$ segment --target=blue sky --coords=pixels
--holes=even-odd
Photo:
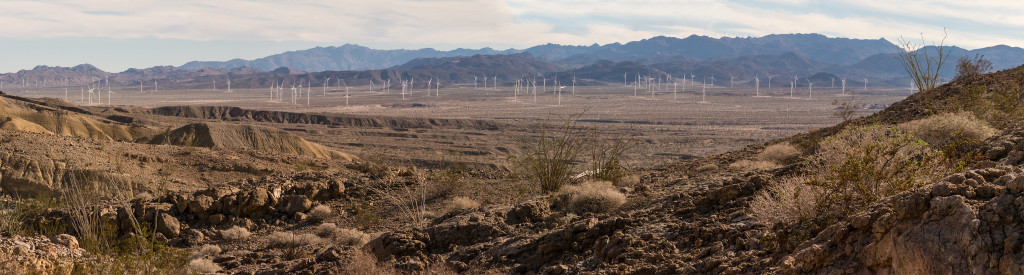
[[[947,43],[971,49],[1001,44],[1024,47],[1024,4],[1006,0],[935,0],[913,1],[872,0],[706,0],[684,1],[656,0],[502,0],[474,0],[280,1],[257,0],[177,1],[123,0],[76,1],[64,0],[0,0],[0,72],[11,72],[40,65],[67,66],[88,63],[112,72],[163,65],[180,65],[193,60],[251,59],[286,51],[351,43],[380,49],[415,48],[522,48],[545,43],[583,45],[633,41],[659,35],[685,37],[694,34],[712,36],[759,36],[778,33],[821,33],[829,36],[871,39],[884,38],[894,41],[901,36],[918,38],[922,32],[930,40],[941,40],[943,27],[948,28]]]

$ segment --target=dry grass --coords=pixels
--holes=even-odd
[[[222,253],[222,249],[219,246],[211,244],[206,244],[208,245],[203,245],[200,249],[192,253],[190,258],[192,259],[213,258],[218,256]]]
[[[233,226],[233,227],[226,230],[221,231],[221,237],[226,240],[238,240],[245,239],[251,236],[251,233],[245,228],[237,226]]]
[[[620,192],[609,182],[586,182],[578,186],[566,186],[562,193],[569,197],[569,207],[573,212],[582,213],[590,212],[591,213],[604,213],[612,211],[622,205],[626,202],[626,196]]]
[[[947,113],[933,116],[926,118],[900,124],[898,128],[904,131],[910,132],[915,134],[915,136],[925,141],[934,148],[942,148],[948,145],[957,143],[962,139],[977,141],[982,141],[996,134],[998,130],[992,127],[984,121],[975,117],[974,113],[966,112],[958,112],[956,113]]]
[[[766,147],[762,152],[757,155],[757,159],[764,161],[772,162],[778,164],[785,164],[794,161],[801,155],[801,151],[791,144],[787,142],[783,142]]]
[[[198,259],[194,259],[189,262],[189,269],[197,273],[202,274],[212,274],[221,271],[221,267],[209,259],[205,258],[200,258]]]
[[[739,160],[729,165],[730,168],[735,170],[746,171],[769,170],[778,168],[780,166],[775,163],[769,161],[759,160]]]
[[[750,203],[750,208],[753,216],[758,220],[769,224],[780,223],[792,223],[801,220],[817,216],[815,210],[816,201],[817,196],[821,193],[819,188],[805,184],[805,179],[801,178],[787,178],[771,186],[757,194]]]

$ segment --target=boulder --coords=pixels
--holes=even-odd
[[[178,219],[166,213],[160,213],[157,222],[157,232],[168,238],[172,238],[176,237],[180,234],[181,230],[181,225]]]

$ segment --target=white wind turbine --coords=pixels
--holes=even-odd
[[[116,94],[114,93],[108,88],[108,105],[111,105],[111,100],[112,94]]]
[[[428,83],[426,87],[427,92],[427,96],[429,96],[429,93],[433,80],[431,77],[428,81]]]
[[[868,80],[866,77],[864,80],[864,90],[866,93],[868,84]]]
[[[759,92],[759,84],[760,82],[758,76],[755,76],[755,82],[756,90],[755,97],[760,97]]]
[[[323,91],[323,96],[326,96],[326,91],[328,84],[329,86],[329,80],[333,77],[326,77],[324,82]]]
[[[575,87],[576,81],[575,74],[573,74],[572,83],[572,94],[575,95]]]
[[[227,82],[226,80],[227,85],[227,89],[228,93],[232,93],[231,84],[230,76],[228,74],[227,78]]]
[[[706,81],[703,85],[702,90],[702,99],[700,103],[707,103],[706,100]]]
[[[90,87],[89,92],[88,90],[89,96],[89,105],[91,105],[93,104],[92,100],[92,96],[94,93],[94,88]]]
[[[345,88],[345,92],[346,92],[345,96],[346,102],[346,106],[350,105],[349,104],[349,97],[350,97],[349,93],[349,89],[347,85],[348,84],[343,81],[340,81],[344,84]],[[341,80],[340,78],[339,80]]]
[[[809,77],[807,80],[809,85],[809,99],[812,98],[813,92],[813,85],[814,83],[810,81]]]
[[[677,94],[678,90],[677,85],[678,87],[677,83],[678,84],[674,79],[673,82],[673,96],[674,100],[677,100]]]
[[[846,89],[845,91],[846,80],[845,78],[841,78],[841,93],[844,94],[845,94]]]

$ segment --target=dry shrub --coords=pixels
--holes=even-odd
[[[819,188],[805,184],[806,179],[802,178],[788,178],[777,183],[758,193],[750,203],[750,207],[753,217],[760,221],[770,224],[779,223],[792,223],[817,216],[815,211],[816,199],[821,193]]]
[[[475,209],[479,208],[481,204],[475,200],[467,197],[459,196],[451,199],[447,204],[445,213],[450,213],[456,211],[470,209]]]
[[[904,123],[899,125],[898,129],[913,133],[917,137],[927,142],[933,148],[943,148],[946,146],[960,143],[963,141],[982,141],[996,134],[998,130],[992,127],[986,122],[975,117],[974,113],[966,112],[958,112],[954,113],[946,113]]]
[[[591,213],[605,213],[613,210],[626,203],[626,196],[620,192],[609,182],[586,182],[578,186],[566,186],[562,193],[569,197],[568,206],[573,212],[582,213],[590,212]]]
[[[785,164],[793,161],[801,155],[801,151],[791,144],[787,142],[779,143],[766,147],[762,152],[757,155],[757,159],[772,162],[778,164]]]
[[[325,223],[316,227],[317,236],[333,240],[337,244],[349,246],[361,246],[369,242],[371,236],[357,229],[339,228],[335,223]]]
[[[306,251],[303,247],[317,244],[322,242],[321,238],[315,235],[306,233],[304,234],[294,234],[290,232],[275,232],[270,235],[269,240],[270,246],[277,248],[284,249],[284,257],[290,260],[297,259],[305,256]]]
[[[333,238],[335,231],[339,229],[338,228],[336,224],[332,223],[323,223],[319,225],[318,225],[315,230],[317,235],[324,238]]]
[[[377,274],[381,275],[398,274],[398,273],[392,266],[386,265],[382,265],[373,254],[362,250],[358,250],[353,253],[349,262],[343,266],[342,274]]]
[[[206,258],[201,258],[197,259],[194,259],[189,262],[189,268],[193,271],[200,274],[212,274],[221,271],[221,267],[215,263],[211,260]]]
[[[728,165],[732,169],[743,171],[770,170],[778,168],[780,166],[770,161],[756,160],[740,160]]]
[[[200,249],[192,253],[191,257],[192,259],[211,258],[216,257],[221,254],[222,250],[219,246],[211,244],[206,244],[208,245],[203,245]]]
[[[237,226],[233,226],[233,227],[226,230],[221,231],[221,237],[226,240],[236,240],[245,239],[251,236],[251,233],[245,228]]]
[[[718,170],[719,168],[717,165],[709,163],[710,164],[705,164],[700,166],[696,168],[696,171],[701,173],[705,172],[709,172]]]
[[[334,236],[334,241],[339,244],[343,245],[356,246],[360,246],[364,245],[369,242],[371,236],[357,229],[344,228],[340,228],[335,231]]]
[[[272,247],[285,248],[298,247],[316,244],[322,242],[322,239],[312,234],[294,234],[290,232],[275,232],[271,234],[269,240]]]
[[[311,218],[318,221],[322,221],[328,219],[333,215],[333,211],[329,206],[320,204],[314,207],[308,212]]]

